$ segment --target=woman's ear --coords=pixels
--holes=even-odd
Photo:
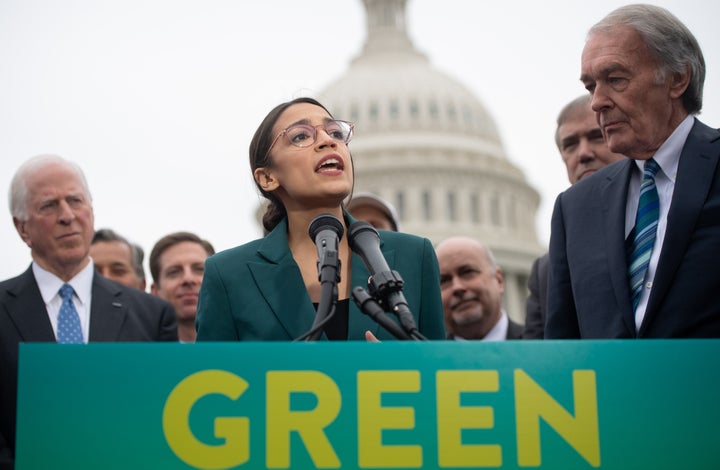
[[[270,192],[274,191],[279,185],[277,178],[273,174],[271,170],[265,167],[261,167],[256,169],[255,169],[253,174],[256,182],[262,189],[263,191]]]

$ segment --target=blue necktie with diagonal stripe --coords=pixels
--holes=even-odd
[[[57,328],[57,343],[83,343],[83,339],[81,326],[79,316],[72,300],[74,289],[68,284],[64,284],[59,290],[62,302],[58,317]]]
[[[659,200],[655,180],[659,167],[655,160],[651,159],[645,163],[643,179],[641,186],[633,241],[628,262],[629,266],[629,275],[633,312],[635,312],[641,296],[644,281],[656,236],[659,214]]]

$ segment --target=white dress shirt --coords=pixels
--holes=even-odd
[[[79,316],[84,343],[88,343],[92,284],[94,272],[94,264],[90,258],[89,264],[67,283],[71,285],[75,291],[72,299]],[[59,290],[65,282],[33,261],[32,268],[54,332],[57,338],[57,329],[58,317],[62,302]]]
[[[507,335],[509,324],[509,318],[505,310],[502,308],[502,313],[500,318],[490,331],[480,340],[483,341],[503,341],[507,339]],[[454,334],[452,339],[457,340],[467,340],[462,337]]]
[[[645,315],[649,297],[662,248],[667,227],[667,218],[674,190],[680,154],[694,123],[694,116],[688,115],[661,146],[652,158],[656,161],[660,168],[655,178],[655,182],[659,199],[659,217],[656,236],[638,306],[635,315],[636,331],[640,328]],[[634,171],[630,180],[626,205],[625,233],[626,240],[635,224],[641,184],[646,160],[634,160],[640,171]]]

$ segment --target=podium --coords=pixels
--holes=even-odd
[[[720,469],[720,340],[650,340],[646,341],[512,341],[495,343],[451,341],[365,343],[361,342],[164,344],[158,343],[20,344],[16,469],[334,469],[454,469],[458,468],[547,469]]]

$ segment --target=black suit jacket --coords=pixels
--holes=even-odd
[[[622,160],[575,184],[557,198],[553,214],[550,247],[550,265],[546,338],[673,338],[720,337],[720,272],[717,268],[720,244],[720,132],[696,120],[680,155],[673,195],[667,218],[667,229],[644,319],[637,332],[631,306],[624,241],[625,213],[629,179],[636,162],[629,159]]]
[[[547,253],[534,261],[532,266],[528,283],[528,288],[530,292],[526,302],[526,319],[525,328],[523,334],[523,339],[543,339],[546,314],[548,283],[548,276],[549,254]]]
[[[524,338],[522,335],[523,331],[523,326],[517,323],[516,323],[509,319],[508,330],[506,336],[506,340],[515,340]]]
[[[4,444],[6,448],[0,448],[0,469],[12,468],[14,458],[17,387],[18,344],[22,342],[55,342],[56,340],[41,294],[31,268],[19,276],[0,283],[0,444]],[[141,291],[124,286],[95,273],[93,277],[90,318],[89,341],[96,342],[177,341],[177,322],[174,310],[168,302]]]

